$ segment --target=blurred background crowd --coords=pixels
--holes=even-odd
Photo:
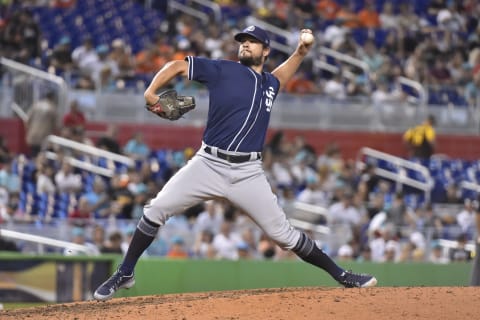
[[[167,61],[193,55],[236,60],[237,48],[232,36],[245,20],[255,17],[291,33],[292,37],[274,39],[286,45],[294,44],[302,27],[312,28],[319,44],[358,59],[367,65],[370,71],[369,79],[360,69],[336,61],[339,73],[316,70],[308,60],[284,90],[289,93],[322,95],[338,100],[356,96],[367,97],[374,103],[406,100],[409,94],[398,84],[398,77],[405,77],[428,86],[430,103],[475,107],[480,93],[480,4],[473,0],[371,1],[298,0],[294,1],[216,1],[222,8],[222,23],[203,24],[200,19],[169,10],[166,1],[13,1],[0,3],[0,55],[63,77],[73,89],[88,90],[141,92],[152,77]],[[8,138],[0,139],[0,224],[34,226],[45,233],[89,246],[94,254],[107,253],[123,254],[145,203],[158,192],[166,181],[194,155],[195,149],[169,150],[154,150],[144,141],[141,133],[136,133],[123,146],[117,139],[117,127],[113,123],[102,136],[91,139],[86,134],[87,117],[73,100],[67,114],[59,114],[48,94],[28,113],[27,128],[28,155],[14,154],[8,149]],[[322,214],[305,218],[313,225],[327,227],[328,234],[311,227],[312,235],[326,252],[339,259],[382,262],[428,261],[439,263],[470,260],[473,254],[466,244],[475,238],[475,214],[479,209],[476,194],[464,193],[452,179],[444,181],[445,186],[430,199],[411,190],[400,190],[396,184],[375,174],[376,163],[358,164],[355,160],[344,159],[340,148],[333,142],[321,150],[314,150],[301,135],[289,140],[279,129],[268,142],[263,153],[263,166],[279,202],[291,218],[298,218],[298,211],[290,210],[297,202],[323,208]],[[147,255],[177,258],[238,259],[294,259],[289,253],[281,251],[241,210],[221,201],[214,200],[203,203],[170,220],[147,251]],[[81,154],[44,144],[44,137],[53,134],[135,159],[132,169],[98,157]],[[113,176],[98,175],[72,166],[68,156],[116,171]],[[287,54],[274,49],[268,60],[268,69],[277,66]],[[12,243],[3,238],[4,248],[26,252],[33,249],[24,243]],[[178,80],[173,84],[177,90],[195,89],[196,84]],[[455,241],[458,245],[451,250],[442,245],[442,240]],[[64,224],[71,227],[69,234],[61,233]],[[50,110],[39,119],[37,109]],[[188,6],[195,7],[197,2],[185,1]],[[49,151],[57,154],[55,160],[48,156]],[[71,249],[64,254],[76,254]]]
[[[399,84],[398,77],[402,76],[420,83],[428,89],[429,104],[453,104],[459,106],[476,106],[480,82],[480,49],[479,4],[472,0],[435,0],[405,1],[387,0],[249,1],[245,0],[215,1],[221,8],[222,20],[207,21],[176,11],[169,10],[167,1],[41,1],[2,1],[0,12],[0,54],[65,77],[74,89],[118,91],[127,90],[142,90],[154,73],[171,59],[181,59],[188,55],[199,55],[213,58],[236,59],[236,46],[232,36],[246,20],[255,17],[287,32],[292,36],[279,36],[273,39],[287,46],[296,43],[300,28],[312,28],[319,44],[359,60],[370,69],[368,78],[359,67],[328,61],[337,65],[339,72],[319,71],[306,62],[284,91],[301,94],[321,94],[340,100],[354,96],[368,96],[376,103],[404,100],[413,93]],[[273,68],[289,54],[280,50],[273,50],[267,66]],[[205,11],[194,1],[182,1],[189,7]],[[186,83],[177,83],[178,88],[183,88]]]

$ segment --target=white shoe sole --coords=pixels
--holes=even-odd
[[[367,282],[361,286],[362,288],[373,287],[377,285],[377,279],[375,277],[371,277],[373,278],[371,279]]]
[[[99,294],[96,290],[93,296],[95,300],[101,301],[105,301],[113,297],[116,292],[116,291],[111,292],[109,295],[105,295]],[[132,288],[135,284],[135,279],[133,278],[118,288],[119,289],[128,289]]]

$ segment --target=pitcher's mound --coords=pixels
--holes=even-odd
[[[479,319],[480,289],[472,287],[385,287],[362,289],[348,289],[317,287],[307,288],[265,289],[236,291],[160,295],[129,298],[119,298],[104,302],[92,301],[13,310],[0,312],[0,318],[4,320],[36,319],[69,319],[73,320],[112,319],[177,319],[181,320],[228,319],[265,320],[310,319],[333,320],[344,319],[359,320],[386,319],[390,320],[403,319]]]

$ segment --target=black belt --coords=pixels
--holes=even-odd
[[[225,153],[219,150],[217,150],[217,152],[216,156],[221,159],[225,160],[231,163],[241,163],[249,161],[251,161],[251,156],[250,154],[246,155],[233,155]],[[206,146],[203,150],[209,154],[214,155],[212,152],[212,148],[210,146]],[[256,152],[256,158],[252,160],[262,159],[261,158],[261,154],[260,152]]]

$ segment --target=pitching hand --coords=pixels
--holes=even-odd
[[[302,55],[305,56],[310,50],[312,48],[315,41],[312,30],[310,29],[302,29],[300,33],[300,37],[299,42],[297,47],[297,51]],[[307,35],[302,35],[305,34],[303,33],[312,35],[312,38]]]

